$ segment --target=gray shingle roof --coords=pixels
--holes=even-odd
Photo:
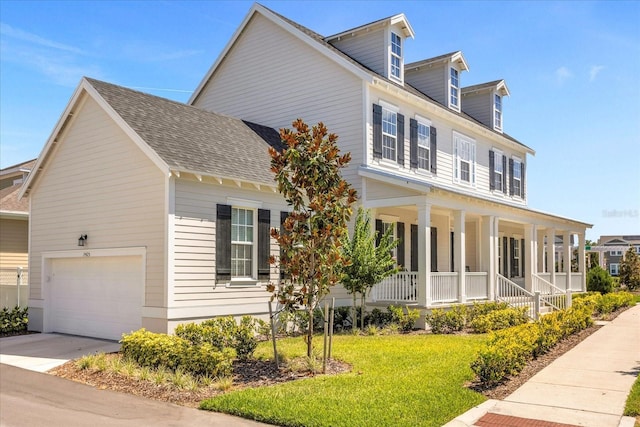
[[[160,157],[170,168],[226,178],[243,180],[257,183],[274,184],[274,178],[270,168],[269,146],[281,148],[279,133],[274,129],[223,115],[217,114],[184,104],[93,79],[85,78],[115,111]]]

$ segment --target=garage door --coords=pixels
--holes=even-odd
[[[52,260],[50,313],[51,331],[108,339],[119,340],[123,332],[140,329],[144,274],[142,256],[106,256],[100,257],[66,258]]]

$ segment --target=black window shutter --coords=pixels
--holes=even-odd
[[[380,245],[381,238],[384,233],[382,220],[376,218],[375,223],[375,228],[377,233],[376,236],[376,247]]]
[[[521,164],[521,195],[524,200],[525,196],[525,176],[526,178],[525,171],[525,164],[523,161]]]
[[[502,158],[502,162],[503,168],[502,166],[503,173],[503,177],[502,182],[503,180],[503,193],[506,194],[507,194],[507,181],[505,177],[505,176],[507,169],[507,161],[506,156],[503,155]]]
[[[503,272],[505,277],[510,277],[508,270],[508,256],[509,252],[508,245],[508,239],[505,235],[505,237],[503,237]]]
[[[515,277],[516,276],[517,268],[515,260],[515,240],[514,238],[510,238],[510,253],[511,271],[510,275],[511,277]]]
[[[454,251],[455,243],[455,236],[454,231],[450,232],[450,249],[451,247],[450,254],[450,258],[451,272],[455,272],[455,249]]]
[[[411,271],[416,272],[418,271],[419,267],[418,268],[419,263],[418,256],[418,226],[412,223],[410,228],[411,238],[410,236],[411,244]]]
[[[490,183],[490,190],[494,190],[495,188],[495,154],[493,150],[489,150],[489,161]]]
[[[415,119],[411,118],[410,121],[410,168],[418,168],[418,143],[417,138],[418,140],[417,131],[418,123]]]
[[[431,126],[430,129],[430,169],[433,174],[437,174],[437,132],[435,127]]]
[[[285,233],[284,227],[283,226],[286,219],[289,215],[289,212],[284,211],[280,211],[280,226],[281,224],[280,232],[281,234]],[[280,264],[280,279],[283,280],[288,278],[288,276],[284,271],[282,267],[282,264]],[[285,256],[286,256],[284,251],[281,247],[280,250],[280,257],[281,263]]]
[[[231,279],[231,213],[232,209],[230,205],[217,204],[216,225],[216,281],[223,281]]]
[[[430,231],[430,247],[431,251],[430,270],[432,272],[438,272],[437,261],[437,228],[431,226]]]
[[[402,222],[396,222],[396,233],[397,237],[400,241],[396,248],[397,256],[397,266],[404,268],[405,266],[405,251],[404,242],[405,224]]]
[[[521,276],[524,276],[526,262],[525,264],[525,239],[521,239],[521,246],[520,255],[522,262]]]
[[[509,159],[509,195],[513,196],[514,192],[514,178],[513,174],[514,168],[514,164],[513,159]]]
[[[270,276],[270,266],[269,262],[270,248],[270,210],[258,209],[258,280],[269,280]]]
[[[373,159],[380,159],[382,156],[382,106],[373,103]]]
[[[398,113],[397,116],[397,163],[402,166],[404,166],[404,116]]]

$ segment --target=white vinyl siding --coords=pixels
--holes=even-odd
[[[88,234],[88,243],[82,250],[89,253],[96,248],[146,247],[146,284],[143,304],[150,306],[161,307],[166,305],[166,273],[165,269],[166,239],[166,177],[120,128],[90,97],[75,114],[35,184],[30,196],[31,216],[30,298],[38,300],[46,296],[41,281],[42,252],[53,250],[78,250],[78,239],[81,234]]]
[[[436,65],[432,67],[424,67],[417,70],[412,70],[408,71],[405,66],[404,78],[407,83],[444,105],[447,105],[448,90],[448,85],[444,70],[446,68],[441,65]]]
[[[0,268],[9,268],[13,269],[18,267],[27,268],[28,258],[28,220],[0,218]],[[16,278],[14,273],[11,278]]]
[[[301,116],[307,124],[312,125],[322,121],[331,132],[339,136],[338,145],[342,152],[350,152],[353,160],[342,172],[344,177],[357,185],[357,168],[365,162],[362,146],[364,140],[363,113],[363,84],[360,78],[260,15],[255,15],[236,41],[233,48],[218,67],[211,80],[194,103],[198,107],[279,129],[284,127],[291,128],[292,121]],[[384,64],[384,40],[382,31],[380,37],[378,53]],[[282,46],[287,46],[287,55],[282,57]],[[314,47],[317,42],[310,41]]]
[[[235,315],[264,312],[269,295],[262,286],[228,286],[216,282],[215,266],[216,262],[216,204],[228,204],[228,197],[250,200],[262,200],[262,208],[271,210],[271,227],[280,228],[280,211],[287,210],[286,205],[279,194],[271,192],[259,192],[255,189],[239,188],[232,182],[220,184],[216,181],[204,182],[182,178],[176,180],[175,212],[176,210],[174,277],[173,305],[177,307],[202,307],[203,316],[212,316],[236,311]],[[279,248],[274,239],[270,239],[270,255],[279,256]],[[276,282],[279,276],[276,268],[272,268],[270,280]],[[257,223],[254,216],[254,228]]]
[[[384,28],[380,28],[351,36],[343,37],[339,40],[333,40],[329,43],[348,55],[382,76],[387,74],[385,67],[386,62],[385,53],[386,32]]]

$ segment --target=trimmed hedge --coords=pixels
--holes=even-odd
[[[127,334],[123,334],[121,350],[124,357],[135,361],[140,365],[155,368],[162,366],[174,371],[179,368],[196,375],[223,376],[230,375],[232,370],[232,362],[235,357],[235,351],[229,348],[219,349],[214,348],[210,343],[201,343],[194,346],[189,340],[173,335],[153,333],[143,329]]]
[[[487,344],[479,353],[471,367],[481,383],[488,386],[495,385],[510,376],[519,373],[528,361],[546,353],[561,340],[586,328],[593,324],[592,316],[606,314],[625,306],[633,305],[633,295],[627,292],[620,292],[605,295],[595,294],[574,297],[572,307],[543,316],[538,321],[491,333]]]
[[[469,326],[477,333],[485,333],[491,331],[499,330],[527,323],[529,320],[528,314],[529,308],[525,306],[523,307],[513,307],[495,310],[476,317],[471,321]]]

